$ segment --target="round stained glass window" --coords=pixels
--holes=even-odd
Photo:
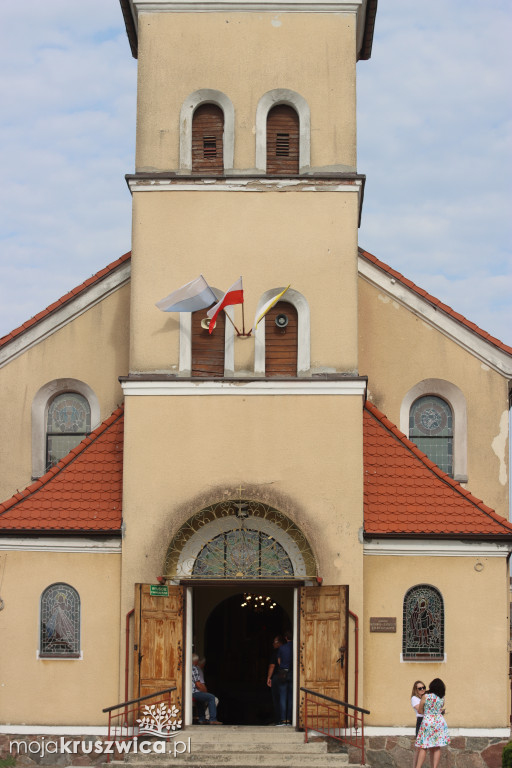
[[[84,434],[90,431],[90,410],[88,402],[83,396],[73,393],[65,393],[55,397],[50,406],[48,412],[48,433],[65,433],[69,434],[78,433]]]
[[[452,412],[448,404],[440,398],[432,396],[421,398],[414,403],[411,409],[410,420],[410,435],[443,436],[450,436],[453,434],[452,427]]]

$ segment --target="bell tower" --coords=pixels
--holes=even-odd
[[[365,178],[356,172],[356,61],[370,55],[376,0],[349,2],[251,2],[244,0],[127,1],[123,4],[134,55],[139,56],[136,172],[127,178],[133,198],[131,357],[130,368],[133,373],[166,372],[184,376],[191,375],[190,355],[181,348],[189,331],[176,315],[164,316],[153,307],[162,296],[201,274],[219,291],[225,291],[241,273],[244,279],[246,332],[266,292],[291,284],[288,300],[307,302],[309,321],[298,306],[299,344],[310,348],[299,350],[298,374],[358,372],[356,318],[357,234]],[[257,339],[233,334],[226,362],[226,374],[265,374]]]
[[[314,0],[122,0],[130,38],[138,63],[138,96],[136,170],[127,177],[133,200],[130,374],[122,380],[125,395],[123,601],[127,611],[133,601],[133,584],[151,582],[162,570],[170,540],[184,522],[200,510],[228,502],[267,505],[292,521],[314,551],[314,570],[301,583],[331,585],[336,593],[350,594],[350,608],[363,615],[363,547],[359,535],[363,522],[362,414],[367,380],[359,374],[357,351],[357,299],[358,229],[365,183],[356,162],[356,62],[370,55],[376,0],[321,2]],[[210,335],[205,311],[163,312],[154,304],[201,276],[219,297],[242,276],[244,301],[221,313]],[[255,319],[276,302],[256,326]]]

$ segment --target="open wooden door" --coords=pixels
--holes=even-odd
[[[138,698],[176,685],[177,690],[173,697],[173,701],[180,710],[182,709],[183,679],[184,588],[179,586],[164,587],[146,584],[135,584],[134,662],[134,688],[133,697]]]
[[[348,612],[348,586],[300,587],[300,637],[299,660],[299,686],[346,702],[347,684]],[[299,727],[304,727],[304,693],[300,691],[299,702],[298,723]]]

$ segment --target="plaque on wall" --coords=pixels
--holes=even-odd
[[[396,617],[370,617],[370,632],[383,633],[396,633]]]

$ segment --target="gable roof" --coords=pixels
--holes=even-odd
[[[512,524],[500,516],[447,475],[432,462],[371,403],[367,401],[363,416],[364,458],[364,532],[366,537],[446,538],[488,540],[512,540]],[[0,533],[82,533],[119,535],[121,527],[124,411],[121,406],[51,470],[38,480],[0,505]]]
[[[121,406],[54,467],[38,480],[0,505],[0,533],[40,532],[65,533],[87,533],[120,535],[121,521],[123,454],[124,411]]]
[[[386,537],[412,536],[427,538],[512,539],[512,524],[495,512],[445,473],[422,452],[375,406],[367,400],[364,411],[364,536]]]
[[[55,317],[55,331],[65,320],[59,319],[59,312],[66,308],[70,310],[68,321],[73,319],[73,307],[75,302],[86,301],[89,289],[100,289],[103,281],[107,284],[113,282],[109,289],[118,287],[129,279],[130,270],[131,252],[127,252],[27,321],[0,339],[0,355],[5,354],[5,362],[9,361],[10,347],[21,343],[20,350],[23,348],[22,339],[24,333],[30,331],[27,335],[35,334],[32,344],[44,339],[51,330],[45,329],[39,336],[36,329]],[[389,275],[392,283],[398,281],[403,288],[412,292],[427,307],[433,308],[468,331],[481,342],[485,342],[498,351],[500,358],[496,368],[502,373],[512,373],[512,348],[486,332],[442,302],[422,289],[367,251],[359,247],[359,272],[361,276],[361,265],[365,262],[374,266],[383,274]],[[493,364],[491,360],[486,360],[489,364]]]
[[[512,348],[488,333],[426,291],[416,285],[397,271],[367,251],[358,248],[359,254],[368,261],[390,275],[390,277],[412,291],[435,308],[460,324],[487,342],[510,355],[512,355]]]
[[[131,259],[131,252],[128,252],[123,255],[70,291],[31,318],[27,321],[4,336],[0,338],[0,348],[10,343],[35,325],[72,302],[93,286],[97,285],[111,275],[120,267]]]

